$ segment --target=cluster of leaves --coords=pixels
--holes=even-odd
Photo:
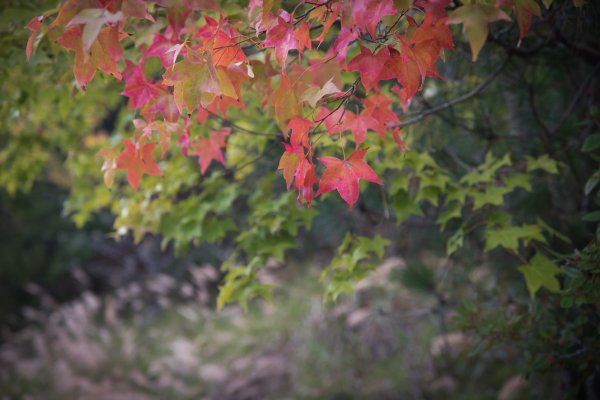
[[[503,175],[498,172],[511,164],[508,155],[498,160],[489,155],[481,166],[456,181],[424,154],[411,153],[399,161],[398,154],[406,149],[401,128],[414,122],[401,118],[394,104],[400,103],[404,112],[415,95],[423,90],[427,77],[439,77],[436,64],[454,45],[450,25],[462,24],[475,62],[488,35],[488,25],[501,20],[510,21],[512,12],[518,23],[520,40],[528,34],[533,16],[541,16],[541,8],[533,1],[468,1],[456,7],[449,1],[372,1],[368,0],[300,2],[286,8],[275,2],[251,1],[247,10],[237,4],[222,4],[215,1],[66,0],[53,10],[32,19],[26,27],[32,32],[26,47],[28,60],[44,36],[74,54],[73,72],[77,86],[85,90],[99,70],[124,83],[122,94],[136,115],[133,134],[116,147],[102,145],[104,184],[112,189],[117,170],[125,170],[130,186],[137,192],[144,175],[166,176],[166,179],[148,178],[144,194],[124,196],[115,212],[118,216],[114,226],[120,234],[131,228],[138,241],[146,232],[160,232],[180,250],[199,240],[219,242],[235,229],[235,223],[226,212],[240,195],[241,189],[216,172],[203,182],[200,197],[194,195],[197,174],[190,174],[188,165],[177,154],[197,158],[202,176],[207,173],[213,160],[225,165],[224,149],[231,163],[231,142],[262,148],[259,158],[266,153],[265,140],[283,138],[284,151],[278,163],[288,190],[295,187],[298,202],[311,206],[314,197],[335,190],[352,210],[359,197],[359,180],[384,184],[368,162],[366,144],[378,146],[366,136],[371,130],[385,143],[389,135],[398,148],[375,168],[380,174],[396,170],[389,190],[398,222],[421,213],[417,203],[425,200],[443,209],[437,219],[441,228],[458,216],[465,221],[448,240],[449,256],[462,246],[466,234],[485,224],[486,252],[500,246],[525,260],[519,253],[519,246],[546,242],[542,232],[556,233],[542,222],[514,226],[510,214],[500,211],[505,195],[519,188],[531,190],[527,174],[538,168],[556,174],[556,165],[547,157],[528,161],[526,170]],[[287,215],[296,211],[283,211],[288,201],[276,202],[263,211],[250,196],[248,221],[251,230],[236,241],[247,259],[244,273],[228,275],[247,278],[255,276],[255,265],[264,264],[268,256],[283,258],[283,250],[294,246],[279,237],[277,249],[270,249],[270,236],[282,229],[293,237],[298,229],[295,218],[308,221],[313,217]],[[540,253],[522,268],[532,295],[542,286],[555,291],[558,285],[550,262]],[[255,101],[261,111],[274,118],[281,133],[273,135],[249,129],[232,122],[231,115],[243,116]],[[67,206],[83,224],[92,209],[77,195]],[[249,297],[226,290],[222,302]],[[91,201],[96,206],[110,205],[106,195],[99,195],[107,201]],[[161,169],[155,158],[159,148],[165,167]],[[238,163],[233,172],[238,178],[245,163]],[[354,150],[347,155],[348,140],[354,142]],[[275,215],[277,230],[272,226],[268,216]],[[326,154],[341,152],[342,158]],[[268,226],[266,233],[259,231],[262,225]],[[325,168],[317,169],[316,158]],[[544,282],[536,278],[542,270]]]
[[[369,129],[384,138],[388,130],[400,148],[404,147],[399,129],[402,123],[390,107],[396,95],[405,110],[412,97],[422,89],[426,78],[439,76],[435,65],[447,49],[454,47],[449,24],[462,23],[475,61],[487,37],[488,23],[510,19],[506,12],[513,8],[523,38],[529,29],[533,15],[540,15],[540,9],[534,1],[499,2],[468,1],[448,14],[449,1],[401,1],[342,1],[298,2],[290,12],[272,2],[252,1],[246,13],[238,6],[221,6],[215,1],[149,2],[138,0],[62,1],[58,8],[32,19],[26,28],[32,31],[26,50],[29,59],[42,34],[75,54],[73,71],[78,87],[85,88],[99,70],[125,83],[123,95],[129,98],[129,107],[137,111],[144,120],[136,120],[132,138],[123,140],[124,150],[107,148],[99,153],[104,159],[103,169],[107,187],[112,187],[115,170],[126,170],[129,183],[136,190],[144,174],[162,175],[153,155],[157,142],[161,148],[161,158],[165,158],[173,134],[179,134],[178,144],[184,156],[198,156],[203,175],[213,159],[225,164],[222,149],[226,147],[230,129],[216,129],[204,137],[191,137],[189,128],[194,113],[197,124],[203,124],[210,118],[226,117],[229,107],[245,108],[244,100],[250,90],[266,96],[261,107],[274,114],[286,142],[279,166],[282,170],[289,190],[293,181],[299,200],[310,206],[315,195],[336,190],[351,209],[358,197],[360,179],[382,183],[363,159],[366,149],[360,149]],[[343,159],[328,156],[319,158],[326,168],[319,180],[313,154],[319,150],[316,146],[325,132],[339,138]],[[357,150],[346,158],[344,138],[350,130]],[[389,82],[389,93],[382,90],[383,82]],[[290,51],[297,55],[289,62]],[[318,131],[323,124],[327,131]]]

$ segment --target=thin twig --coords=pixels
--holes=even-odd
[[[463,94],[448,102],[446,102],[432,108],[426,110],[413,117],[390,126],[391,128],[397,127],[402,128],[419,122],[428,116],[450,108],[474,97],[481,93],[502,71],[506,66],[511,58],[510,54],[499,67],[487,78],[480,84],[467,93]]]
[[[269,137],[274,138],[280,135],[280,133],[265,133],[256,131],[242,127],[223,117],[208,110],[207,111],[210,115],[223,122],[226,127],[230,127],[238,131],[257,136]]]

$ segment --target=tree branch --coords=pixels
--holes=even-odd
[[[478,95],[499,75],[506,66],[511,58],[510,53],[500,66],[488,77],[481,83],[470,91],[454,99],[423,111],[415,116],[390,126],[393,128],[397,127],[400,128],[414,124],[421,121],[428,116],[439,112],[445,110],[470,99]]]
[[[265,133],[252,130],[242,127],[225,118],[220,115],[207,110],[211,116],[219,120],[223,123],[225,127],[230,127],[238,131],[252,135],[259,136],[274,138],[281,135],[281,133]]]

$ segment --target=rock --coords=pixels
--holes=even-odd
[[[463,332],[454,332],[453,333],[443,334],[435,336],[431,344],[430,351],[432,356],[436,357],[444,354],[447,352],[451,357],[455,357],[465,351],[469,348],[469,339]]]
[[[522,392],[527,383],[523,376],[519,375],[516,375],[507,380],[503,385],[497,397],[498,400],[512,400],[517,399]]]

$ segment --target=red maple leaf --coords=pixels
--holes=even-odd
[[[383,184],[376,174],[363,159],[367,149],[362,149],[354,151],[345,161],[334,157],[322,157],[318,159],[327,167],[320,180],[317,195],[323,194],[336,189],[344,201],[348,204],[351,210],[359,196],[359,180],[362,179],[382,185]]]
[[[116,63],[120,57],[122,52],[119,43],[119,34],[117,25],[102,28],[96,39],[91,45],[89,53],[84,50],[82,38],[82,30],[79,25],[75,25],[63,33],[56,41],[67,49],[75,52],[75,61],[73,71],[78,85],[83,88],[93,79],[96,69],[111,74],[120,80],[121,76]]]
[[[143,70],[143,65],[137,64],[139,65],[134,64],[129,60],[125,59],[126,66],[122,73],[124,79],[126,83],[126,86],[121,94],[130,98],[132,105],[136,110],[145,104],[158,94],[158,90],[151,82],[147,80]]]
[[[316,122],[324,122],[326,129],[330,135],[334,135],[339,134],[344,131],[348,115],[352,113],[351,111],[341,108],[334,110],[333,111],[325,107],[321,107],[320,111],[316,119]]]
[[[154,120],[157,113],[161,113],[164,119],[169,122],[177,122],[180,113],[175,101],[173,94],[168,91],[166,86],[159,84],[155,85],[157,92],[142,108],[141,115],[148,121]]]
[[[390,52],[390,57],[387,64],[388,70],[393,72],[397,81],[402,85],[402,89],[395,85],[392,89],[400,98],[403,110],[406,111],[410,99],[416,94],[420,87],[421,83],[421,73],[418,64],[413,60],[407,57],[402,57],[398,51],[392,49]]]
[[[335,54],[339,66],[343,65],[346,59],[347,54],[350,43],[357,39],[359,35],[359,31],[354,29],[343,26],[340,31],[332,47],[333,54]]]
[[[361,81],[367,92],[374,88],[378,90],[378,82],[382,79],[387,79],[386,64],[390,56],[389,48],[385,47],[379,51],[376,55],[373,55],[369,49],[363,46],[360,47],[361,53],[352,59],[347,66],[347,70],[352,71],[359,71],[361,79]]]
[[[390,55],[385,64],[388,77],[394,77],[402,85],[401,89],[396,88],[392,89],[397,92],[401,100],[402,106],[405,111],[410,100],[423,86],[426,76],[439,77],[435,64],[441,53],[442,49],[453,49],[452,35],[447,25],[447,18],[441,18],[434,23],[430,14],[426,14],[424,21],[418,27],[413,19],[409,19],[412,28],[410,33],[404,36],[396,35],[401,45],[400,51],[388,46]]]
[[[294,32],[294,35],[298,41],[298,51],[302,53],[303,49],[311,49],[311,44],[312,46],[310,35],[310,27],[306,21],[302,21],[299,26]]]
[[[167,18],[171,27],[178,37],[183,29],[184,29],[186,21],[190,14],[195,10],[207,10],[218,11],[218,5],[216,1],[210,0],[155,0],[156,3],[166,9]]]
[[[314,10],[310,15],[310,17],[318,21],[322,24],[323,28],[321,33],[315,40],[319,42],[319,46],[320,46],[333,24],[338,20],[338,17],[343,6],[340,2],[333,2],[328,4],[329,7],[320,7]]]
[[[367,130],[371,130],[377,132],[381,132],[381,125],[379,121],[369,115],[365,115],[364,111],[360,115],[356,115],[352,113],[348,113],[346,120],[342,128],[345,130],[351,130],[355,140],[356,148],[358,148],[365,139]]]
[[[375,30],[378,24],[384,16],[397,14],[397,9],[392,0],[354,0],[352,3],[352,16],[356,25],[364,32],[368,32],[374,40],[375,37]]]
[[[309,157],[301,159],[295,174],[296,182],[296,188],[298,192],[298,198],[297,196],[298,204],[301,204],[303,198],[306,202],[308,207],[311,207],[314,196],[314,186],[317,182],[317,177],[315,173],[315,165]]]
[[[426,14],[432,17],[434,22],[442,18],[447,16],[446,7],[450,4],[452,0],[416,0],[415,5],[424,9]]]
[[[288,124],[288,126],[292,131],[290,139],[291,144],[293,147],[297,147],[301,145],[305,147],[309,147],[308,138],[309,140],[309,130],[313,123],[313,122],[299,117],[294,115]]]
[[[315,170],[315,166],[310,156],[306,156],[302,147],[283,143],[285,151],[280,159],[278,170],[282,170],[286,184],[287,191],[289,190],[295,178],[295,188],[298,193],[298,203],[301,204],[303,198],[310,209],[314,195],[314,185],[317,181]]]
[[[197,141],[194,154],[199,157],[199,164],[201,169],[201,173],[204,174],[213,160],[219,161],[222,165],[225,165],[225,159],[222,150],[226,145],[226,139],[231,132],[231,128],[227,127],[210,132],[210,138],[201,138]]]
[[[294,49],[298,49],[298,40],[295,34],[293,23],[287,21],[279,15],[277,24],[268,29],[266,39],[262,44],[266,47],[275,47],[275,56],[278,63],[282,68],[285,68],[288,51]]]
[[[42,26],[42,22],[44,18],[44,16],[33,17],[26,26],[26,28],[32,31],[32,32],[27,42],[26,49],[26,56],[28,62],[33,51],[33,46],[38,33]]]
[[[386,125],[400,122],[397,115],[389,108],[393,101],[383,94],[380,93],[369,96],[365,101],[365,109],[360,115],[370,116],[379,122],[379,126],[377,129],[373,129],[383,138],[386,132]]]
[[[142,51],[142,55],[144,59],[151,57],[157,57],[160,59],[162,66],[166,69],[172,67],[176,60],[173,53],[168,51],[175,46],[182,44],[177,36],[173,34],[172,29],[168,27],[164,35],[160,33],[154,33],[152,42],[148,48]],[[182,47],[181,55],[185,55],[185,47]]]
[[[133,143],[129,140],[124,140],[123,142],[125,149],[118,157],[116,169],[123,169],[127,170],[127,177],[129,182],[133,189],[137,191],[143,174],[161,176],[162,174],[158,166],[152,157],[152,153],[156,146],[156,143],[151,143],[143,144],[144,139],[142,138],[139,142]]]

